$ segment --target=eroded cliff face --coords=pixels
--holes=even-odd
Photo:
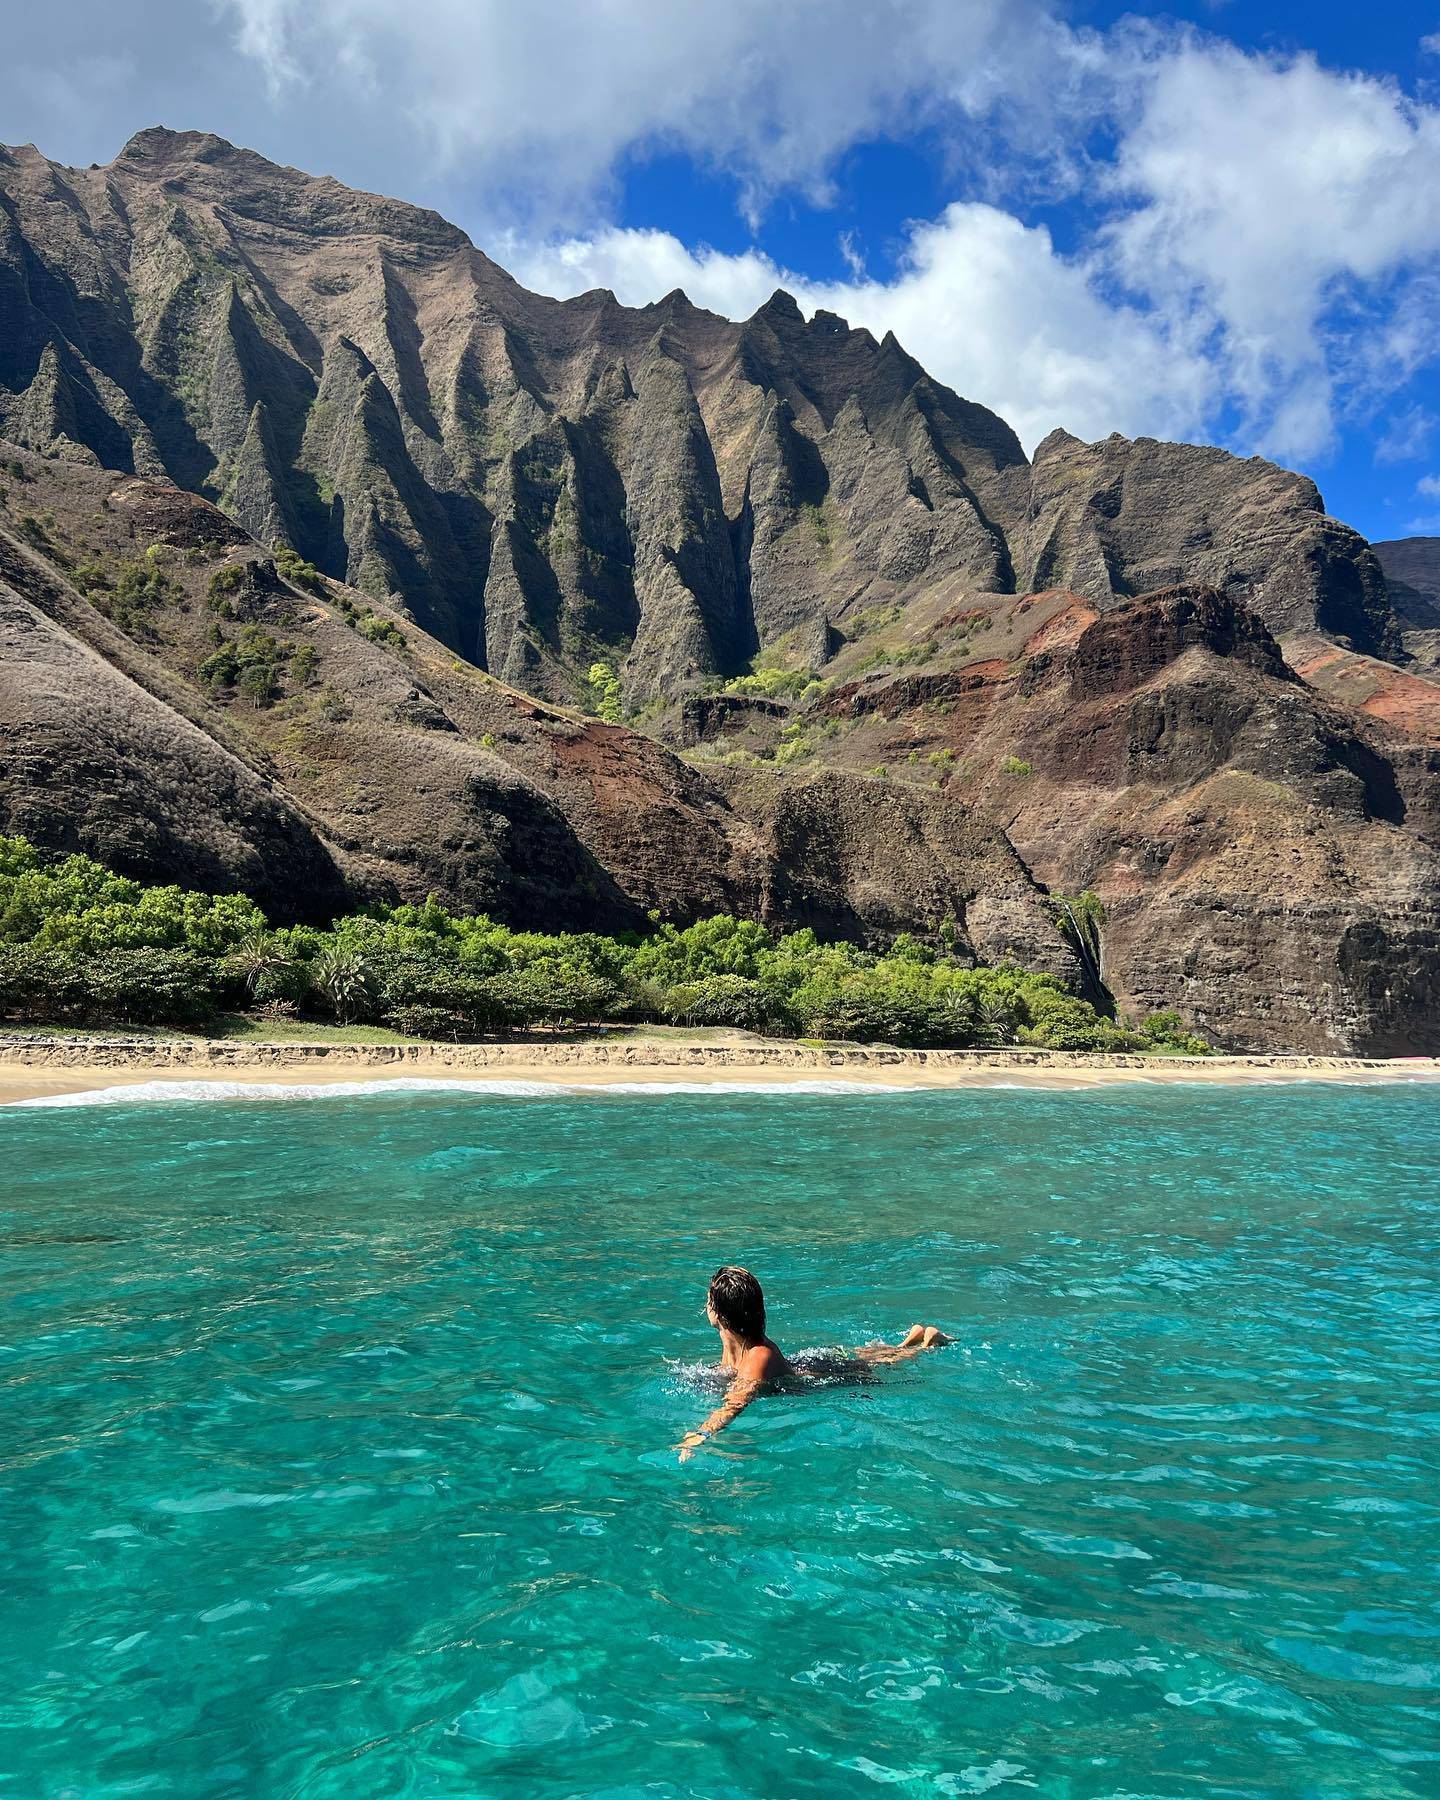
[[[952,928],[983,958],[1002,948],[1071,979],[1076,971],[1048,900],[996,826],[952,798],[894,793],[853,774],[749,797],[745,804],[650,737],[555,707],[484,674],[388,607],[335,582],[289,579],[268,553],[207,502],[164,484],[0,448],[0,827],[55,849],[83,849],[132,874],[213,889],[246,888],[280,917],[326,917],[366,897],[441,900],[535,928],[643,929],[649,912],[684,923],[722,910],[881,943],[900,930]]]
[[[1373,549],[1385,577],[1388,595],[1405,651],[1416,668],[1431,676],[1440,675],[1440,538],[1420,536],[1374,544]]]
[[[1440,687],[1317,636],[1290,641],[1294,666],[1257,613],[1215,589],[1180,585],[1102,612],[1093,600],[1061,590],[969,608],[961,624],[968,635],[948,666],[864,673],[802,703],[697,700],[680,716],[698,755],[735,760],[804,750],[845,768],[882,771],[891,783],[961,798],[1007,834],[1026,866],[1058,894],[1095,890],[1105,905],[1102,976],[1126,1013],[1173,1006],[1231,1048],[1396,1052],[1440,1049]]]
[[[797,666],[823,667],[842,639],[865,638],[892,607],[1064,585],[1104,606],[1168,581],[1200,578],[1240,595],[1277,631],[1317,627],[1358,651],[1391,656],[1397,641],[1381,575],[1362,539],[1323,514],[1313,484],[1253,459],[1146,441],[1084,445],[1056,433],[1030,463],[1005,422],[933,381],[901,348],[822,311],[808,322],[784,293],[738,325],[693,307],[681,293],[636,310],[599,291],[562,303],[528,293],[436,214],[276,166],[207,134],[142,131],[107,168],[62,169],[29,148],[0,152],[0,433],[38,451],[170,480],[210,498],[264,544],[289,543],[336,578],[395,605],[457,655],[544,699],[585,704],[594,663],[619,672],[626,706],[643,709],[743,667],[762,649]]]
[[[1309,479],[1255,458],[1239,459],[1218,448],[1112,437],[1091,445],[1056,430],[1037,447],[1032,465],[1030,515],[1016,537],[1017,588],[1021,593],[1063,587],[1104,605],[1186,581],[1206,584],[1242,600],[1276,635],[1316,628],[1360,650],[1392,657],[1402,649],[1382,570],[1351,529],[1326,516],[1319,492]]]

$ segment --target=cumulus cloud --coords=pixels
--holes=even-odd
[[[537,248],[512,239],[504,259],[521,280],[546,292],[571,294],[597,287],[610,288],[623,303],[639,305],[680,286],[698,304],[732,317],[748,317],[779,286],[792,292],[807,313],[821,306],[881,335],[889,329],[940,380],[1002,413],[1029,447],[1059,423],[1085,438],[1119,431],[1183,436],[1199,431],[1216,399],[1212,370],[1183,329],[1101,295],[1087,266],[1059,255],[1046,229],[1026,226],[1002,210],[980,203],[956,203],[934,221],[913,226],[893,279],[814,282],[756,252],[728,256],[706,248],[692,251],[668,232],[616,229]]]
[[[375,106],[374,127],[385,132],[391,111],[439,168],[464,167],[470,181],[522,211],[578,216],[594,204],[624,158],[644,148],[675,147],[734,174],[752,216],[781,187],[824,199],[834,159],[855,142],[938,123],[953,131],[1005,108],[1028,115],[1023,137],[1035,143],[1058,88],[1048,74],[1072,43],[1043,0],[907,0],[896,6],[856,0],[729,0],[714,6],[675,5],[672,0],[418,0],[215,0],[235,27],[238,47],[262,68],[272,91],[305,90],[321,105],[343,100]]]
[[[1307,457],[1326,448],[1335,426],[1336,377],[1359,378],[1374,386],[1401,379],[1435,352],[1433,313],[1406,305],[1405,280],[1432,265],[1440,247],[1440,111],[1413,104],[1389,81],[1324,70],[1308,55],[1285,61],[1244,54],[1232,45],[1192,37],[1131,47],[1144,106],[1121,141],[1109,184],[1132,208],[1102,228],[1117,278],[1172,317],[1187,314],[1212,326],[1227,385],[1245,410],[1244,433],[1279,452]]]
[[[1426,498],[1440,499],[1440,476],[1430,475],[1421,478],[1416,485],[1417,492]]]

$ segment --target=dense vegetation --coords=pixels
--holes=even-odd
[[[1115,1025],[1049,977],[1009,967],[976,968],[912,938],[901,937],[883,955],[820,941],[808,929],[779,936],[752,922],[724,916],[628,937],[515,931],[484,916],[459,917],[434,902],[370,910],[322,928],[273,928],[249,898],[140,885],[79,854],[48,864],[24,838],[0,836],[0,1015],[22,1021],[201,1024],[226,1008],[386,1025],[414,1036],[460,1038],[506,1029],[608,1020],[735,1027],[780,1034],[941,1046],[1017,1043],[1076,1050],[1142,1046],[1205,1049],[1172,1014],[1157,1015],[1137,1032]]]

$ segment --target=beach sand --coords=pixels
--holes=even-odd
[[[1353,1081],[1440,1080],[1440,1058],[1367,1059],[1311,1056],[1232,1055],[1201,1058],[1082,1054],[1022,1049],[975,1051],[906,1050],[878,1047],[813,1047],[789,1043],[629,1040],[436,1045],[387,1045],[175,1039],[16,1038],[0,1039],[0,1104],[100,1092],[157,1083],[242,1084],[285,1088],[396,1081],[432,1083],[498,1081],[601,1088],[621,1085],[770,1086],[839,1082],[860,1087],[942,1089],[1004,1085],[1050,1089],[1095,1088],[1119,1082],[1260,1084],[1313,1080]]]

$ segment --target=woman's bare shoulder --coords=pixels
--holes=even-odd
[[[746,1349],[737,1372],[742,1379],[758,1382],[773,1380],[784,1374],[789,1366],[784,1356],[774,1344],[767,1341]]]

